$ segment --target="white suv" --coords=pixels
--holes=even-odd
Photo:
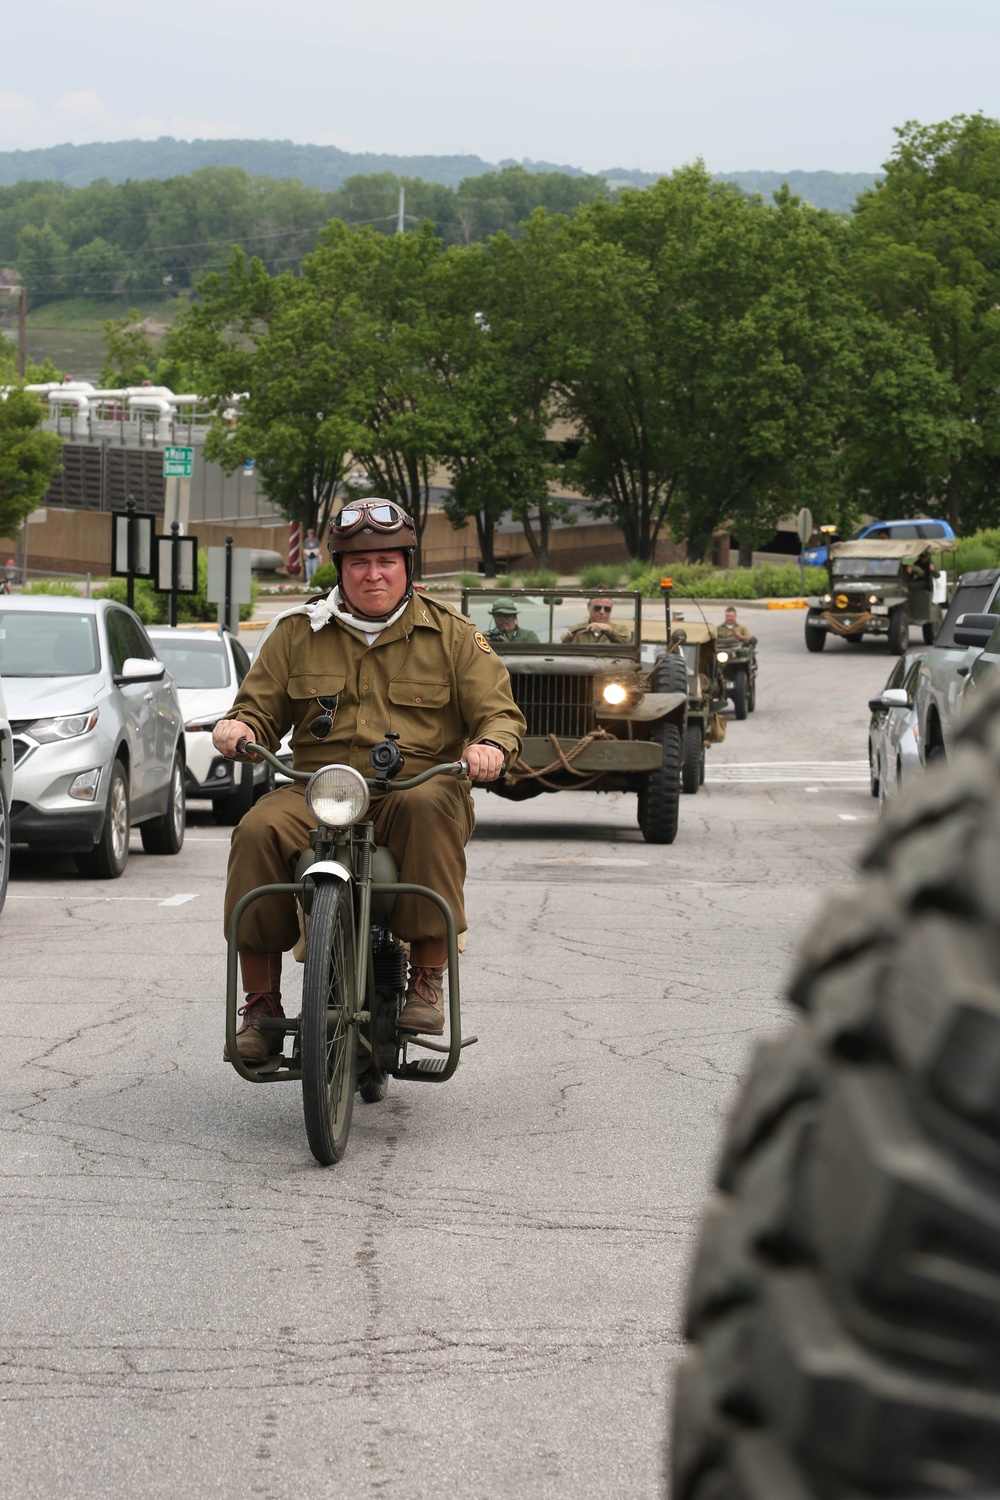
[[[136,614],[114,601],[25,595],[0,599],[0,668],[11,722],[14,768],[10,824],[11,842],[75,856],[82,874],[115,879],[126,869],[131,825],[139,825],[144,849],[150,853],[174,855],[182,849],[185,829],[184,750],[181,713],[176,690]]]

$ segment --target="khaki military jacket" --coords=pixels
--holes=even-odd
[[[631,640],[631,629],[615,622],[608,622],[610,636],[602,631],[595,633],[589,619],[570,629],[568,643],[577,644],[629,644]]]
[[[294,769],[312,772],[329,763],[347,763],[368,777],[372,774],[369,751],[391,729],[399,734],[399,746],[405,758],[404,776],[459,758],[467,745],[490,739],[503,749],[508,765],[519,755],[526,723],[512,697],[508,671],[474,624],[447,605],[415,594],[398,621],[384,629],[370,646],[364,634],[333,619],[316,632],[305,614],[292,614],[278,622],[262,645],[226,717],[248,723],[258,741],[275,751],[290,727]],[[316,696],[339,696],[330,735],[320,742],[309,732],[310,722],[323,713]]]

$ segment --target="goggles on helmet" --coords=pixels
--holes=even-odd
[[[362,527],[369,526],[376,530],[391,533],[411,526],[410,517],[394,502],[383,500],[349,502],[331,524],[331,536],[337,538],[350,535]]]

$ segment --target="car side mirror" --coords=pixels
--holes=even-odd
[[[115,674],[115,683],[121,684],[162,681],[166,671],[165,664],[155,659],[129,657],[124,660],[120,673]]]
[[[996,626],[1000,623],[1000,617],[995,614],[970,613],[960,616],[956,622],[954,640],[956,645],[970,647],[985,647]]]
[[[882,707],[889,708],[903,708],[911,706],[911,701],[906,691],[901,688],[884,689],[879,701]]]

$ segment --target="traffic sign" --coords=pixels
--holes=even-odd
[[[803,547],[807,546],[814,529],[814,520],[811,512],[808,508],[802,507],[796,517],[796,530]]]
[[[189,446],[167,446],[163,448],[163,473],[165,478],[191,478],[193,471],[194,448]]]

